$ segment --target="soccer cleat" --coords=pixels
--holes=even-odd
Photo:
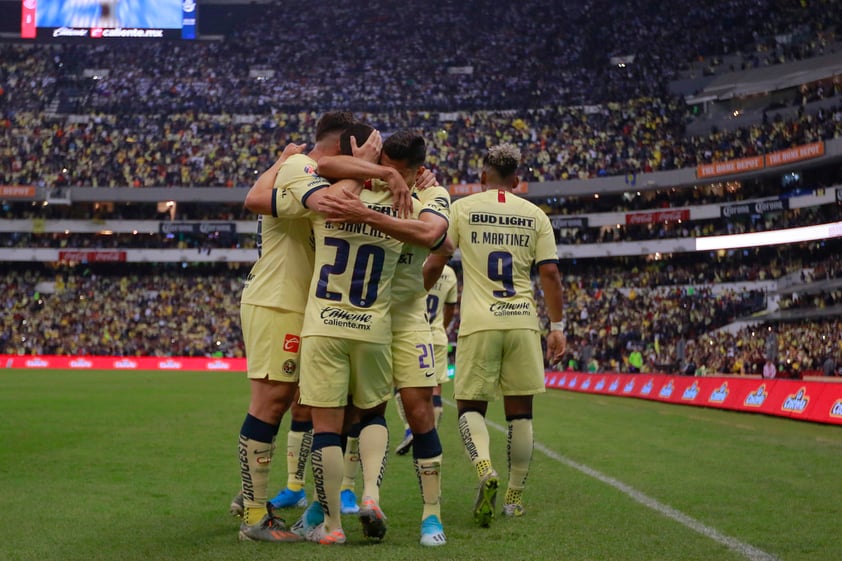
[[[287,530],[286,526],[283,520],[275,516],[271,504],[267,502],[267,513],[257,524],[251,525],[241,523],[239,534],[239,541],[292,542],[301,541],[301,537],[292,532]]]
[[[362,527],[364,536],[375,539],[382,540],[386,533],[387,528],[385,523],[386,517],[385,515],[375,500],[369,497],[364,497],[359,512],[359,517]]]
[[[304,489],[297,491],[293,491],[285,487],[272,499],[270,501],[275,508],[288,508],[297,507],[301,508],[306,507],[308,503]]]
[[[299,519],[293,525],[290,530],[297,535],[305,539],[309,532],[324,522],[324,514],[321,505],[318,501],[313,501],[307,508]]]
[[[516,504],[505,504],[503,507],[503,514],[508,517],[519,517],[524,515],[525,510],[523,504]]]
[[[358,514],[360,509],[356,501],[356,496],[353,490],[349,489],[341,490],[341,506],[340,510],[341,514]]]
[[[420,544],[426,546],[436,546],[445,545],[447,540],[441,523],[438,516],[434,515],[430,515],[423,520],[421,526],[421,533]]]
[[[396,454],[401,455],[405,455],[411,450],[414,438],[411,430],[408,427],[405,431],[405,435],[403,441],[399,443],[395,450]]]
[[[309,531],[306,537],[307,541],[315,542],[321,544],[327,545],[338,544],[344,544],[346,541],[346,537],[344,532],[341,528],[328,533],[323,523],[322,523]]]
[[[229,507],[229,510],[232,515],[242,518],[244,514],[244,503],[243,494],[241,490],[232,500]]]
[[[495,510],[496,496],[499,485],[499,481],[497,473],[492,470],[481,479],[473,511],[475,521],[482,527],[488,527],[493,519]]]

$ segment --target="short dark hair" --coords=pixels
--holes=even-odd
[[[339,141],[341,154],[346,155],[353,155],[351,144],[351,137],[355,137],[358,148],[367,140],[374,130],[373,126],[360,122],[356,122],[345,129],[341,135]]]
[[[391,135],[384,141],[382,150],[391,160],[400,161],[405,161],[409,167],[421,166],[425,162],[426,156],[426,143],[422,135],[416,131],[405,130],[396,132]]]
[[[316,128],[316,142],[320,141],[327,135],[331,133],[343,131],[356,122],[351,112],[337,111],[324,113],[317,123]]]
[[[494,169],[498,173],[501,178],[507,178],[512,176],[516,173],[520,163],[521,157],[521,152],[515,145],[504,143],[490,148],[484,159],[484,166]]]

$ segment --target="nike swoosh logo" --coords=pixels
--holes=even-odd
[[[425,377],[429,378],[435,375],[435,374],[434,370],[433,372],[429,372],[425,373]]]

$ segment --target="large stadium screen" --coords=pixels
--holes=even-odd
[[[196,39],[197,0],[22,0],[21,37],[26,39],[87,40],[128,39]]]

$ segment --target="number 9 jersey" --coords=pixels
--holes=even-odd
[[[521,329],[540,330],[533,292],[531,276],[532,265],[558,261],[555,239],[550,220],[542,210],[527,200],[502,190],[491,189],[456,200],[452,205],[449,235],[461,251],[464,283],[460,312],[461,318],[459,337],[479,331]]]

